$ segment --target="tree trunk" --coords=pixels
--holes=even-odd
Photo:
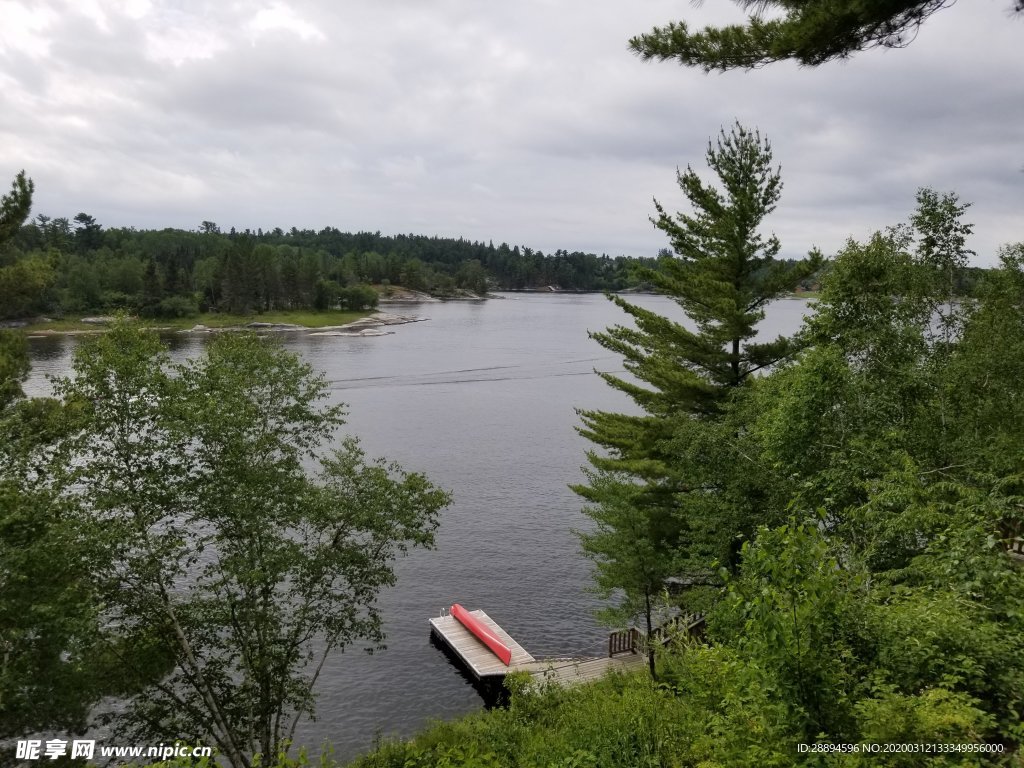
[[[657,679],[653,638],[652,612],[650,598],[650,594],[645,594],[645,610],[647,646],[648,663],[652,681]]]

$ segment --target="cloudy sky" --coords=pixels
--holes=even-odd
[[[24,167],[37,183],[34,213],[70,217],[84,210],[106,226],[195,228],[203,219],[238,228],[309,227],[461,236],[540,248],[653,255],[665,242],[648,220],[654,195],[672,210],[685,206],[674,179],[677,166],[703,169],[707,138],[736,118],[768,135],[783,173],[783,199],[770,224],[791,256],[816,245],[831,253],[850,235],[860,237],[909,215],[918,186],[954,191],[974,205],[976,263],[992,263],[997,245],[1024,238],[1024,19],[1009,15],[1010,0],[964,0],[932,17],[907,50],[873,51],[813,70],[782,64],[751,73],[708,75],[671,64],[644,63],[627,51],[628,37],[676,18],[698,25],[737,19],[740,12],[726,0],[684,1],[521,0],[508,3],[446,0],[0,0],[0,185]]]

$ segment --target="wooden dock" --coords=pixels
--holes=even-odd
[[[476,618],[491,628],[502,642],[512,650],[511,663],[507,668],[504,663],[467,629],[453,617],[447,615],[429,620],[432,630],[459,658],[479,681],[489,677],[501,677],[517,669],[520,665],[536,663],[535,659],[504,630],[482,610],[469,611]]]
[[[456,619],[447,615],[429,620],[433,634],[450,649],[476,679],[481,682],[500,681],[505,675],[515,672],[526,672],[538,682],[567,686],[598,679],[609,672],[631,670],[642,666],[647,662],[643,654],[629,653],[611,657],[562,658],[538,660],[531,655],[502,628],[481,609],[469,612],[488,626],[512,651],[511,663],[506,667],[500,659]]]
[[[553,683],[564,687],[599,679],[609,673],[631,671],[645,666],[647,662],[646,656],[641,654],[629,654],[624,656],[593,658],[544,660],[519,666],[516,671],[527,671],[536,682]]]

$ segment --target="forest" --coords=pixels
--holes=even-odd
[[[127,311],[154,318],[190,317],[204,311],[244,315],[276,310],[366,309],[375,306],[378,296],[394,285],[440,297],[484,295],[490,291],[554,287],[566,291],[618,290],[635,286],[634,269],[653,260],[558,250],[548,255],[532,248],[420,235],[382,235],[378,232],[345,233],[331,227],[320,230],[221,231],[215,223],[204,220],[196,231],[105,228],[91,216],[81,212],[71,220],[40,215],[17,229],[0,252],[0,320],[30,317]]]

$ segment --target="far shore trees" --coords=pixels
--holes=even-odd
[[[285,231],[280,228],[222,232],[216,222],[202,221],[197,232],[177,229],[141,230],[131,227],[103,227],[92,215],[81,211],[71,219],[40,214],[26,224],[34,186],[23,170],[14,180],[11,192],[0,197],[0,321],[30,322],[38,319],[129,312],[148,318],[173,319],[194,317],[202,313],[238,315],[338,310],[362,313],[377,307],[379,290],[389,296],[392,286],[402,286],[444,298],[485,297],[489,291],[556,287],[562,290],[584,292],[634,288],[633,269],[654,259],[557,250],[549,255],[526,247],[470,241],[463,238],[342,232],[332,227]]]
[[[714,582],[714,562],[730,563],[740,537],[761,523],[749,489],[737,492],[752,480],[733,439],[737,428],[730,426],[732,396],[756,372],[787,358],[796,349],[793,339],[753,342],[768,302],[793,289],[817,268],[819,256],[792,265],[778,261],[779,240],[760,231],[764,219],[774,210],[781,192],[780,171],[773,165],[771,147],[759,134],[737,124],[708,145],[707,161],[719,185],[706,184],[690,166],[677,179],[693,210],[673,217],[657,201],[654,225],[668,235],[675,252],[644,276],[680,306],[693,325],[687,326],[614,296],[612,300],[632,317],[635,327],[617,326],[591,336],[605,348],[623,356],[629,377],[601,373],[609,385],[629,395],[644,413],[640,415],[582,410],[582,434],[598,448],[588,454],[587,482],[573,487],[589,504],[584,511],[594,522],[594,531],[580,535],[585,553],[595,561],[598,588],[608,595],[622,589],[626,598],[613,614],[620,620],[642,615],[649,634],[653,627],[654,603],[670,576],[684,577],[690,585]]]
[[[9,317],[20,317],[37,310],[42,296],[53,280],[53,270],[49,259],[40,254],[11,261],[4,256],[31,211],[34,182],[21,170],[11,184],[11,191],[0,197],[0,321]]]
[[[30,213],[34,188],[33,180],[27,177],[23,169],[16,176],[12,183],[12,188],[10,192],[0,197],[0,244],[10,239],[19,229]]]

